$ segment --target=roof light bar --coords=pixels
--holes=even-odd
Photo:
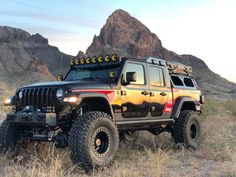
[[[101,56],[98,57],[96,56],[91,57],[93,58],[89,57],[85,58],[83,57],[79,59],[80,58],[75,58],[70,61],[71,68],[72,67],[76,65],[84,65],[100,63],[108,63],[115,62],[119,61],[119,57],[115,54],[111,54],[113,55],[106,55],[105,57]]]
[[[73,67],[77,65],[87,65],[101,63],[99,64],[106,63],[117,62],[119,61],[119,57],[115,54],[111,54],[113,55],[106,55],[105,57],[101,56],[97,57],[98,56],[93,56],[92,58],[90,57],[84,58],[86,57],[78,58],[73,58],[70,62],[71,67]]]

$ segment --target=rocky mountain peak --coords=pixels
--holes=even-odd
[[[86,52],[90,55],[92,53],[98,54],[98,52],[104,53],[104,51],[111,53],[115,51],[126,56],[139,57],[149,56],[155,53],[152,49],[159,50],[162,48],[161,42],[155,34],[151,33],[149,29],[138,20],[126,12],[122,10],[117,10],[108,18],[106,23],[101,30],[99,36],[95,36],[91,45]]]
[[[48,44],[48,39],[45,38],[41,35],[37,33],[35,34],[33,34],[30,39],[32,41],[35,43]]]
[[[20,29],[4,26],[0,26],[0,41],[3,42],[9,42],[13,40],[19,40],[24,41],[28,40],[31,36],[29,33]]]
[[[13,42],[18,41],[25,42],[29,42],[43,44],[48,44],[48,40],[39,34],[37,33],[33,35],[23,30],[16,28],[14,28],[6,26],[0,26],[0,42]]]

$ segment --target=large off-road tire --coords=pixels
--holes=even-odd
[[[17,139],[17,135],[18,131],[17,132],[17,127],[12,124],[7,120],[7,119],[3,121],[0,127],[0,153],[6,153],[8,151],[10,153],[15,153],[17,149],[16,143]]]
[[[119,146],[119,134],[116,126],[113,122],[111,116],[105,113],[101,112],[94,111],[92,112],[88,112],[84,114],[75,121],[71,129],[69,136],[69,148],[72,161],[76,164],[80,166],[87,171],[94,168],[98,169],[99,168],[110,166],[114,160],[117,151]]]
[[[176,120],[173,132],[173,136],[176,144],[177,143],[182,144],[184,147],[189,148],[195,149],[199,146],[201,135],[201,127],[198,116],[194,111],[188,110],[183,110],[185,111],[181,111],[179,118]]]

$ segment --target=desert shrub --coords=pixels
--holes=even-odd
[[[224,103],[224,101],[211,98],[206,98],[206,100],[202,107],[202,113],[203,117],[207,117],[208,116],[217,114],[218,110],[218,109],[222,107]]]
[[[205,104],[203,104],[202,109],[202,113],[203,117],[206,117],[211,115],[215,115],[219,113],[219,111],[223,109],[224,111],[233,115],[234,116],[236,116],[236,99],[226,100],[222,100],[211,98],[206,98]]]
[[[236,116],[236,99],[232,100],[227,100],[224,105],[224,108],[230,112],[233,116]]]

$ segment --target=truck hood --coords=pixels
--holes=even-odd
[[[41,82],[33,84],[20,87],[19,89],[30,88],[34,88],[51,87],[65,88],[76,89],[95,89],[93,88],[100,89],[110,89],[111,87],[111,85],[109,84],[99,82],[83,81],[53,81],[51,82]]]

